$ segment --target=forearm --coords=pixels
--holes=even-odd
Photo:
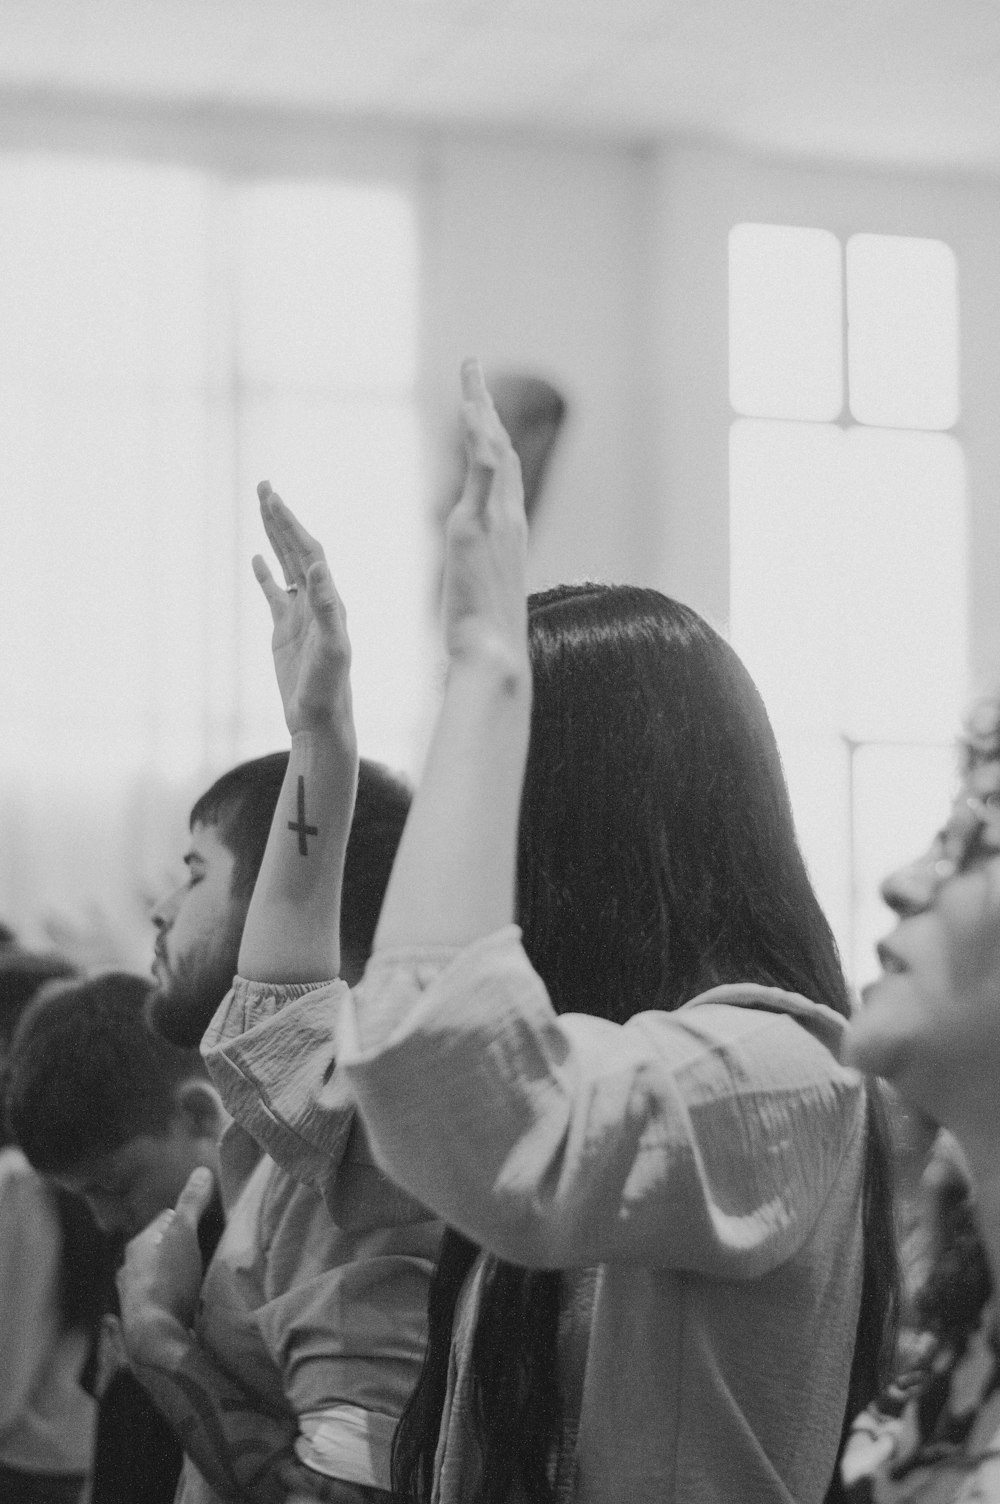
[[[252,1398],[235,1379],[217,1365],[191,1332],[164,1311],[144,1322],[140,1333],[128,1333],[129,1349],[134,1374],[171,1427],[192,1462],[221,1499],[238,1504],[283,1504],[288,1490],[281,1472],[293,1458],[298,1426],[293,1416],[279,1417],[256,1408]]]
[[[376,949],[404,946],[461,946],[510,922],[514,914],[518,819],[530,723],[531,673],[526,658],[499,652],[453,662],[425,770],[399,846],[376,935]]]
[[[343,867],[357,783],[357,755],[353,735],[332,731],[301,733],[293,737],[288,766],[244,928],[238,962],[240,974],[253,981],[311,982],[331,979],[340,973],[339,920]]]

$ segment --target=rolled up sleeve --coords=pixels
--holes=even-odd
[[[791,1256],[809,1235],[856,1133],[864,1131],[864,1086],[859,1075],[840,1066],[822,1038],[838,1020],[829,1010],[766,988],[723,989],[729,1001],[695,1000],[678,1011],[641,1013],[622,1026],[584,1014],[556,1016],[544,987],[524,954],[516,927],[477,941],[429,977],[402,953],[377,955],[359,997],[345,1000],[339,1015],[339,1063],[363,1116],[376,1157],[392,1180],[452,1225],[504,1258],[535,1267],[566,1267],[618,1260],[673,1267],[731,1279],[758,1277]]]

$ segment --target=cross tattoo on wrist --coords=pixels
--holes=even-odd
[[[308,855],[307,836],[318,834],[318,826],[306,824],[305,811],[305,789],[304,776],[299,775],[298,779],[297,800],[297,821],[288,821],[288,829],[298,834],[298,850],[301,855]]]

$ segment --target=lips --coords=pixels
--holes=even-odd
[[[884,942],[880,942],[875,949],[884,972],[888,975],[903,974],[908,969],[903,959],[888,945]]]

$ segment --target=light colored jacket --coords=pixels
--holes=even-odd
[[[216,1044],[244,1085],[236,1115],[267,1120],[307,1178],[323,1179],[339,1093],[354,1092],[376,1159],[405,1191],[493,1253],[524,1266],[572,1269],[600,1264],[579,1429],[577,1499],[591,1504],[819,1504],[832,1476],[843,1420],[860,1303],[862,1264],[861,1205],[866,1143],[864,1082],[836,1060],[845,1022],[834,1011],[796,995],[751,984],[714,988],[673,1013],[641,1012],[623,1026],[582,1014],[556,1016],[512,926],[458,953],[377,953],[357,994],[339,1004],[339,1029],[330,1027],[330,994],[309,993],[253,1031]],[[441,1504],[459,1504],[476,1469],[460,1393],[463,1352],[456,1351],[445,1431],[438,1452]],[[467,1311],[458,1321],[458,1347],[475,1326]],[[336,1057],[338,1085],[330,1092],[323,1077]]]

